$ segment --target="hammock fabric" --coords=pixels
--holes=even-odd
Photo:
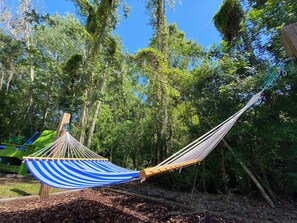
[[[108,161],[103,159],[101,160],[96,159],[82,160],[60,159],[50,159],[46,160],[42,159],[31,159],[25,158],[25,164],[36,179],[49,186],[65,189],[74,189],[96,187],[109,185],[127,182],[138,178],[139,174],[138,171],[134,171],[117,166]]]

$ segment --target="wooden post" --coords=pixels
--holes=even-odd
[[[71,115],[69,113],[65,113],[63,114],[57,129],[56,136],[56,140],[66,134],[66,130],[64,127],[65,124],[69,124],[70,123],[70,119]],[[52,187],[48,186],[42,183],[40,189],[39,194],[42,199],[47,198],[48,198],[51,191]],[[60,150],[59,147],[53,147],[54,149],[54,153],[53,151],[52,157],[56,157],[59,153]]]
[[[267,201],[271,208],[275,208],[275,206],[273,202],[267,194],[262,186],[255,176],[252,173],[243,162],[241,162],[240,158],[235,153],[232,148],[229,144],[225,139],[222,139],[222,141],[227,148],[239,163],[244,170],[252,180],[255,184],[265,200]]]

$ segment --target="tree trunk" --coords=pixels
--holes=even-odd
[[[47,106],[44,113],[42,121],[42,126],[40,130],[41,131],[43,131],[45,127],[47,117],[48,113],[48,106]]]
[[[33,130],[34,122],[34,105],[33,88],[33,84],[32,79],[29,87],[29,95],[28,112],[28,120],[27,120],[30,124],[30,131],[35,131]]]
[[[13,77],[13,72],[10,68],[7,72],[8,73],[8,77],[7,82],[6,91],[8,92],[10,87],[10,83]]]
[[[35,78],[35,71],[33,67],[33,65],[31,65],[30,68],[30,77],[31,83],[33,83]]]
[[[168,99],[166,89],[164,85],[165,74],[161,72],[157,75],[159,89],[158,89],[160,96],[160,121],[159,138],[157,143],[160,156],[159,157],[159,161],[163,161],[167,154],[167,150],[168,118]],[[156,9],[156,28],[157,48],[167,59],[168,49],[168,32],[166,22],[164,7],[164,0],[157,0]]]
[[[224,148],[221,146],[220,145],[221,159],[222,174],[224,185],[225,194],[226,192],[227,194],[229,190],[228,189],[228,183],[226,171],[225,166],[225,161]]]
[[[259,182],[249,169],[247,167],[240,159],[233,150],[232,148],[225,139],[222,139],[222,141],[227,148],[239,163],[252,180],[255,184],[265,200],[267,201],[270,206],[270,207],[274,208],[275,206],[274,204],[263,188]]]
[[[166,23],[164,8],[164,0],[157,0],[156,11],[156,24],[157,40],[157,44],[158,50],[164,54],[165,55],[167,55],[168,45],[168,33]]]
[[[83,107],[80,123],[80,143],[83,144],[84,144],[85,136],[86,124],[87,108],[87,99],[85,99],[85,101],[83,103]],[[87,89],[85,92],[86,97],[87,97],[88,93]]]
[[[158,133],[159,138],[158,136],[157,146],[159,154],[158,157],[157,161],[156,165],[157,164],[162,161],[164,160],[164,156],[163,151],[164,143],[163,139],[164,141],[164,133],[162,128],[163,122],[162,120],[161,122],[161,126],[159,128],[159,135]]]
[[[46,100],[46,106],[42,120],[42,124],[40,132],[41,131],[43,131],[45,127],[46,123],[46,121],[48,114],[49,110],[50,94],[51,93],[49,88],[47,93]],[[52,85],[52,82],[51,83]]]
[[[161,142],[160,153],[161,151],[160,161],[163,161],[167,156],[167,144],[168,126],[168,98],[166,94],[166,92],[162,92],[162,98],[161,109],[162,115],[161,113],[162,118],[161,119],[161,128],[160,132],[161,136],[160,137]],[[166,90],[161,90],[164,91]]]
[[[249,56],[248,55],[249,59],[249,62],[254,66],[258,64],[258,62],[256,58],[252,44],[250,39],[249,38],[248,34],[244,29],[241,34],[243,41],[244,44],[247,52],[248,52]]]
[[[24,37],[24,38],[26,45],[26,47],[28,51],[28,57],[30,62],[29,73],[30,78],[29,91],[29,95],[28,114],[28,120],[27,120],[30,124],[30,131],[33,132],[34,130],[34,108],[33,109],[34,104],[33,89],[33,85],[35,77],[35,72],[33,62],[34,59],[32,55],[29,50],[31,47],[31,43],[29,35],[30,35],[30,25],[27,21],[25,24]],[[28,5],[27,5],[26,8],[30,6]]]
[[[194,192],[196,189],[196,182],[198,174],[198,168],[199,164],[197,162],[196,167],[195,176],[193,182],[191,193],[191,200],[193,197]]]
[[[153,142],[154,140],[153,147],[151,157],[152,165],[154,166],[158,164],[158,143],[157,145],[158,141],[158,133],[156,133],[154,134],[154,138]]]
[[[202,164],[202,183],[204,192],[207,192],[206,186],[205,173],[206,172],[205,169],[205,164],[206,166],[205,161],[203,161]]]
[[[3,86],[4,76],[4,72],[1,72],[1,76],[0,85],[0,92],[2,90]]]
[[[100,99],[102,98],[98,99],[96,103],[97,103],[94,114],[92,120],[88,136],[87,141],[87,147],[90,148],[92,138],[95,128],[96,122],[99,112],[101,105],[102,99]],[[105,77],[103,77],[101,82],[99,88],[100,95],[102,95],[104,91],[105,81]]]
[[[113,147],[111,147],[110,152],[110,156],[109,161],[112,162],[113,161],[112,156],[113,158]]]

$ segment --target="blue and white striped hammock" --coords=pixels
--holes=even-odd
[[[96,187],[122,183],[130,181],[134,179],[138,179],[139,175],[139,171],[134,171],[117,166],[106,160],[90,160],[80,160],[56,159],[47,160],[35,158],[36,159],[30,159],[26,158],[25,163],[28,168],[34,177],[46,185],[58,188],[69,189],[74,189]]]
[[[24,157],[24,161],[27,167],[33,176],[44,184],[52,187],[66,189],[73,189],[97,187],[121,183],[139,179],[139,171],[135,171],[120,167],[111,163],[106,159],[93,152],[80,143],[67,132],[66,134],[51,144],[39,151],[27,157]]]

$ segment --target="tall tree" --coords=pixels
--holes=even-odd
[[[154,74],[150,77],[150,81],[152,86],[154,90],[155,97],[154,98],[154,102],[156,106],[155,114],[155,118],[157,121],[157,132],[155,132],[155,140],[154,151],[152,155],[152,159],[153,165],[164,159],[165,156],[167,156],[167,148],[168,124],[168,89],[166,85],[167,79],[166,75],[163,70],[161,63],[166,66],[168,63],[167,57],[168,47],[168,31],[165,16],[165,4],[164,0],[156,0],[147,2],[147,7],[151,12],[151,24],[155,32],[153,37],[155,41],[154,42],[153,46],[157,51],[148,50],[146,54],[143,50],[143,53],[137,54],[143,56],[147,56],[148,61],[154,63],[154,60],[158,62],[153,65],[155,68]]]
[[[88,148],[91,144],[92,137],[101,104],[101,96],[103,93],[106,80],[105,74],[107,66],[106,61],[99,59],[99,52],[104,52],[104,47],[111,50],[114,46],[114,42],[111,37],[111,32],[115,27],[117,21],[116,18],[116,10],[119,2],[115,0],[110,0],[94,1],[90,2],[86,0],[73,0],[80,12],[82,16],[86,18],[86,30],[90,37],[90,41],[88,41],[88,54],[86,60],[91,67],[90,70],[89,79],[85,93],[86,100],[84,101],[82,114],[81,117],[81,132],[80,141],[84,142],[88,113],[93,109],[88,107],[91,105],[95,105],[94,112],[88,134],[87,144]],[[90,97],[96,98],[90,101]],[[113,52],[112,50],[107,52]]]

